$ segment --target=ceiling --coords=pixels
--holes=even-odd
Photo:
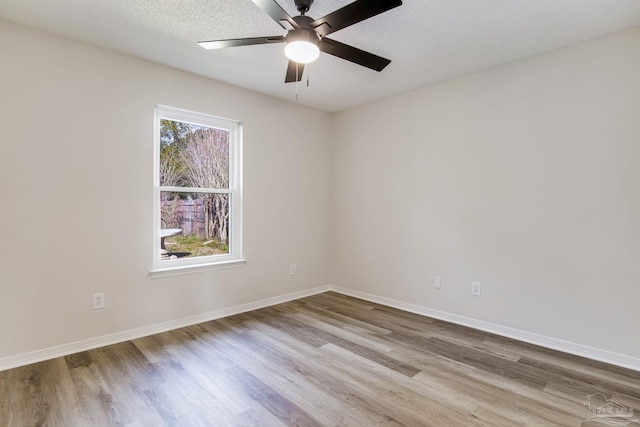
[[[324,111],[333,112],[399,93],[634,27],[640,26],[640,0],[405,0],[402,6],[332,34],[331,38],[390,59],[392,63],[379,73],[326,54],[308,67],[301,84],[283,84],[287,62],[281,44],[250,46],[208,51],[197,45],[196,41],[207,40],[282,35],[286,32],[250,0],[0,0],[0,16],[8,20],[180,69]],[[354,0],[315,0],[308,15],[316,19],[348,4]],[[298,15],[293,0],[276,0],[292,16]],[[306,72],[310,70],[310,86],[306,85]]]

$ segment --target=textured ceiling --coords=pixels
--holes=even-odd
[[[390,59],[392,63],[380,73],[325,54],[310,66],[310,86],[306,87],[306,76],[297,88],[299,104],[331,112],[338,111],[384,97],[630,28],[640,26],[640,0],[405,0],[402,6],[332,34],[331,38]],[[290,101],[296,102],[296,84],[283,84],[287,62],[283,52],[283,44],[252,46],[208,51],[195,44],[199,40],[284,35],[285,31],[249,0],[0,0],[0,17],[19,23],[160,63]],[[353,1],[352,0],[316,0],[307,15],[317,19]],[[293,16],[297,15],[293,0],[278,0],[279,4]]]

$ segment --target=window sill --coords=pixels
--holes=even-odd
[[[150,270],[150,274],[151,278],[159,278],[196,273],[200,272],[241,267],[245,265],[247,261],[246,259],[239,259],[237,260],[218,262],[204,263],[189,265],[156,266]]]

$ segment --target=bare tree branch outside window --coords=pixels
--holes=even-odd
[[[219,190],[229,190],[229,131],[200,126],[163,119],[161,123],[161,144],[159,168],[161,186],[182,187],[191,187],[196,189]],[[161,192],[161,224],[163,228],[180,228],[185,236],[202,240],[202,247],[215,240],[218,248],[225,248],[228,252],[229,226],[229,194],[210,192]],[[198,250],[193,256],[204,255]]]

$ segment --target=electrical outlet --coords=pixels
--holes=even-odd
[[[480,282],[472,282],[471,291],[472,295],[480,297],[481,295],[482,290],[482,286]]]
[[[296,275],[296,264],[292,264],[291,263],[289,272],[291,276]]]
[[[102,309],[106,308],[105,307],[105,299],[104,294],[105,293],[102,292],[98,293],[94,293],[93,296],[93,310]]]
[[[439,289],[441,288],[441,277],[439,276],[434,276],[434,280],[433,285],[434,288]]]

